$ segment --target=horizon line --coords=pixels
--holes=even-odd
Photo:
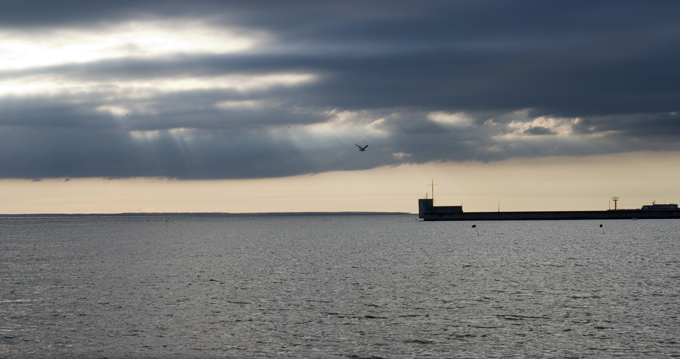
[[[110,213],[36,213],[14,214],[0,214],[0,218],[14,218],[31,217],[35,218],[46,217],[152,217],[175,216],[293,216],[316,215],[415,215],[415,213],[405,212],[386,212],[364,211],[347,211],[333,212],[324,211],[320,212],[132,212]]]

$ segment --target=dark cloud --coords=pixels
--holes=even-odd
[[[679,150],[680,58],[680,3],[669,1],[578,1],[574,2],[508,1],[348,1],[329,4],[316,1],[204,1],[190,2],[122,1],[103,4],[81,1],[48,2],[31,0],[0,5],[0,30],[7,34],[41,34],[31,39],[37,44],[57,29],[100,30],[125,21],[149,22],[171,20],[177,34],[190,33],[198,18],[211,28],[223,28],[245,37],[265,34],[253,48],[238,52],[181,51],[138,56],[134,53],[86,61],[78,59],[0,70],[0,177],[102,177],[253,178],[360,169],[411,162],[483,160],[560,155],[575,156],[643,150]],[[367,153],[355,153],[354,142],[370,144]]]
[[[525,134],[534,135],[544,135],[555,134],[555,132],[551,129],[539,126],[535,126],[537,127],[532,127],[524,132]]]

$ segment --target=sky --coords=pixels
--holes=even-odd
[[[632,208],[651,202],[679,202],[680,188],[677,184],[680,148],[680,4],[676,1],[340,1],[119,1],[113,2],[24,0],[0,2],[0,213],[239,212],[358,211],[416,211],[417,197],[432,196],[431,180],[438,205],[464,203],[464,210],[525,210],[606,209],[613,195]],[[364,153],[355,147],[369,145]]]

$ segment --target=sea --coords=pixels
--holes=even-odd
[[[530,358],[680,358],[680,220],[418,222],[415,215],[356,215],[135,216],[31,218],[0,218],[0,358]]]

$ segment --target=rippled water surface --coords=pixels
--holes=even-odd
[[[680,358],[680,220],[477,222],[418,222],[408,215],[376,216],[347,216],[158,217],[0,218],[0,358],[129,358],[220,358],[612,358]]]

